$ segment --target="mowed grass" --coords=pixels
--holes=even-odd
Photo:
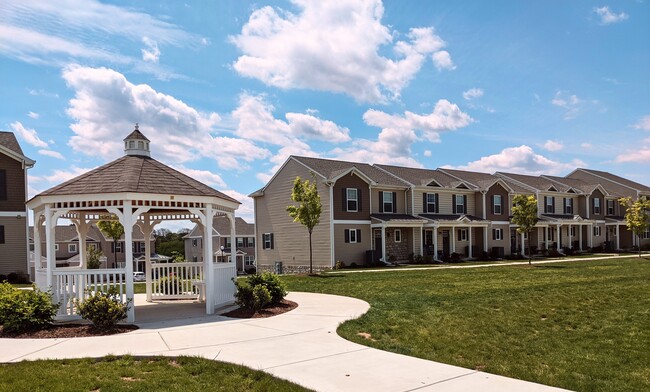
[[[536,266],[506,266],[490,268],[407,271],[343,274],[326,274],[321,277],[289,276],[283,278],[290,290],[337,294],[363,299],[371,304],[371,310],[359,319],[346,322],[339,327],[338,333],[346,339],[380,349],[549,385],[582,391],[633,391],[650,390],[650,259],[632,257],[628,259],[597,261],[578,261]]]
[[[101,359],[87,359],[27,361],[9,364],[0,364],[0,391],[30,391],[62,392],[75,391],[181,391],[185,392],[228,391],[309,391],[291,382],[278,379],[263,372],[249,369],[241,366],[192,357],[180,357],[176,358],[158,357],[140,359],[128,357],[108,357]]]

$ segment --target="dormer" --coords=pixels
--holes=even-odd
[[[136,156],[143,156],[150,157],[150,143],[149,139],[142,134],[139,130],[139,125],[136,123],[134,131],[130,134],[124,139],[124,149],[125,155]]]

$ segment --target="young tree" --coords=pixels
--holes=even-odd
[[[102,233],[113,240],[114,260],[114,267],[117,263],[117,253],[116,251],[118,242],[124,233],[124,228],[119,221],[111,221],[101,220],[96,223],[98,227]]]
[[[639,246],[638,252],[640,258],[641,255],[641,236],[650,226],[650,218],[649,214],[650,208],[650,201],[644,197],[642,197],[633,202],[630,197],[628,197],[619,199],[619,203],[626,209],[625,216],[626,224],[629,230],[633,232],[637,237]]]
[[[101,258],[103,255],[102,251],[98,249],[93,245],[90,245],[86,253],[87,253],[87,269],[99,269],[101,265]]]
[[[298,205],[291,205],[287,207],[287,211],[294,221],[302,224],[308,229],[309,237],[309,272],[312,273],[312,233],[315,226],[319,223],[322,207],[320,196],[318,192],[315,176],[312,175],[312,181],[306,180],[302,181],[298,175],[294,182],[291,197],[292,201],[299,203]]]
[[[512,223],[518,226],[516,230],[520,234],[527,234],[529,238],[528,247],[529,265],[532,264],[532,259],[530,235],[538,220],[538,204],[537,199],[533,196],[517,195],[513,198],[512,217]]]

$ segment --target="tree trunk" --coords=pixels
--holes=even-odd
[[[637,236],[638,252],[638,257],[641,257],[641,236],[640,234],[638,235]]]
[[[314,273],[312,271],[312,232],[310,229],[309,234],[309,272],[310,274]]]

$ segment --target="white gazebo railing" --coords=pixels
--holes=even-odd
[[[76,319],[80,318],[75,300],[82,301],[92,293],[99,291],[106,292],[111,288],[115,287],[119,297],[123,303],[127,301],[125,284],[126,280],[126,271],[123,269],[95,269],[91,270],[69,269],[54,269],[52,279],[52,288],[53,302],[61,304],[56,316],[57,320]],[[36,272],[36,284],[43,290],[47,290],[47,271],[39,268]]]
[[[179,263],[151,263],[152,297],[153,300],[173,299],[196,299],[199,292],[199,282],[204,282],[203,275],[203,263],[199,262],[183,262]]]
[[[214,293],[215,307],[218,307],[234,303],[234,298],[235,288],[234,279],[236,279],[237,271],[236,263],[232,262],[227,263],[217,263],[213,264],[214,274]]]

